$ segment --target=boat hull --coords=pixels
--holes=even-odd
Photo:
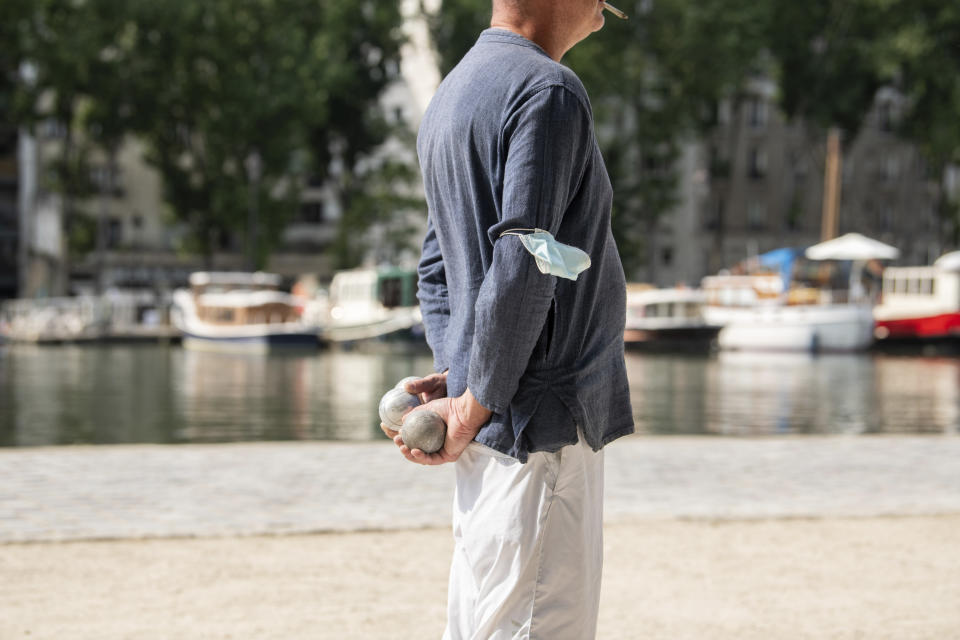
[[[915,341],[938,340],[953,338],[960,338],[960,312],[952,312],[919,317],[911,317],[877,320],[875,334],[878,340],[892,340]]]
[[[873,340],[874,321],[870,307],[855,305],[814,305],[774,306],[769,307],[729,308],[708,306],[704,312],[708,322],[724,325],[718,336],[718,344],[721,349],[775,351],[859,351],[868,348]]]
[[[652,328],[638,328],[626,329],[624,333],[624,342],[627,349],[642,351],[681,351],[690,352],[711,351],[716,345],[717,337],[722,327],[701,325],[693,327]]]
[[[319,338],[316,332],[272,334],[266,334],[258,336],[226,337],[220,336],[216,337],[191,334],[184,332],[182,339],[182,346],[186,349],[197,351],[264,353],[276,351],[305,350],[313,350],[319,347]]]

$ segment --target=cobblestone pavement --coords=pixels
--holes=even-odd
[[[365,443],[317,442],[155,446],[87,446],[0,450],[0,542],[259,534],[446,526],[452,497],[453,467],[424,468],[404,461],[389,441]],[[948,436],[791,437],[759,439],[633,436],[607,447],[606,514],[608,521],[636,518],[761,518],[941,514],[960,513],[960,438]]]

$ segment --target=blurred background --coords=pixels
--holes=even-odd
[[[0,446],[94,443],[377,438],[376,401],[398,378],[431,370],[415,298],[417,257],[427,215],[414,146],[418,123],[437,85],[489,23],[490,0],[315,1],[305,0],[4,0],[0,5],[0,350]],[[614,187],[614,230],[630,284],[625,342],[640,432],[733,435],[796,433],[955,433],[960,423],[960,279],[960,77],[960,7],[945,0],[620,0],[631,20],[613,19],[563,59],[581,77],[592,99],[597,135]]]

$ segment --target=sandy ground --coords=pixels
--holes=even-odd
[[[345,638],[408,639],[439,638],[444,624],[445,579],[452,541],[447,530],[430,529],[399,532],[0,545],[0,639],[58,639],[250,638],[254,639]],[[598,637],[602,639],[771,639],[784,638],[947,639],[960,637],[960,515],[933,517],[728,521],[646,519],[606,525],[604,584]]]

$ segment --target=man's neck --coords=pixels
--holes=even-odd
[[[491,22],[491,27],[510,31],[522,36],[541,47],[553,59],[559,62],[570,46],[557,27],[552,15],[548,13],[539,12],[537,16],[524,15],[514,10],[500,10],[494,12]]]

